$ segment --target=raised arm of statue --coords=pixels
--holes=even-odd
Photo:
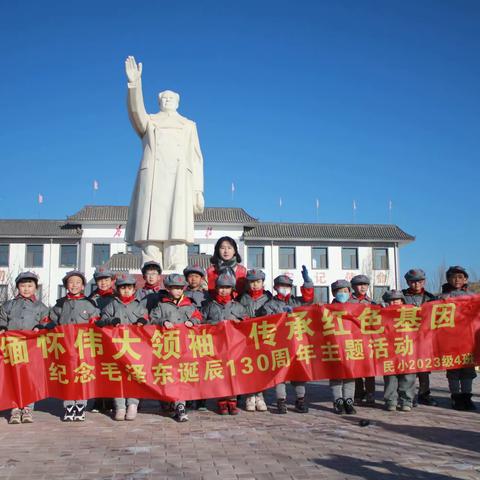
[[[145,109],[143,98],[141,78],[142,70],[142,63],[137,64],[133,56],[129,56],[125,62],[125,68],[128,81],[128,91],[127,102],[129,118],[134,128],[141,138],[143,137],[146,131],[148,120],[148,115]]]

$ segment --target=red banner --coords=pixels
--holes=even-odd
[[[0,375],[2,386],[0,410],[24,405],[43,398],[80,399],[99,397],[127,397],[178,400],[221,397],[262,391],[284,381],[307,381],[334,378],[352,378],[470,367],[480,363],[480,295],[426,303],[422,307],[404,306],[379,307],[356,304],[317,305],[295,309],[293,312],[247,320],[241,323],[223,322],[215,326],[203,325],[189,329],[183,325],[170,330],[151,326],[108,327],[103,329],[87,325],[66,326],[36,333],[28,331],[8,331],[0,336]]]

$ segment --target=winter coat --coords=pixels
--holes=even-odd
[[[187,321],[191,321],[194,325],[200,323],[202,319],[202,315],[190,298],[184,295],[177,304],[175,303],[171,297],[164,297],[158,305],[152,311],[150,315],[152,323],[163,326],[167,321],[174,325],[183,324]]]
[[[31,330],[36,327],[38,328],[43,327],[49,323],[49,311],[48,307],[34,297],[27,298],[19,296],[4,303],[0,308],[0,329],[15,330]]]
[[[50,309],[49,317],[56,325],[79,324],[92,323],[99,319],[100,315],[100,311],[92,301],[84,296],[73,298],[68,295],[57,300],[55,306]]]
[[[148,322],[148,312],[146,306],[146,300],[140,300],[136,298],[125,304],[118,296],[115,296],[111,302],[101,311],[101,318],[98,324],[100,326],[117,324],[126,325],[137,324],[138,322],[144,324]]]
[[[259,316],[277,314],[289,311],[293,308],[304,305],[307,305],[313,302],[314,294],[314,289],[309,282],[301,287],[302,296],[289,296],[286,300],[277,295],[264,304],[259,313]]]
[[[361,299],[356,296],[355,293],[352,293],[349,300],[348,299],[347,303],[356,304],[365,304],[376,305],[376,304],[369,296],[365,296],[365,297]]]
[[[256,317],[261,316],[262,308],[265,304],[273,298],[272,294],[268,291],[264,291],[263,295],[255,299],[247,292],[242,295],[239,300],[240,304],[244,306],[246,310],[249,317],[252,318]]]
[[[247,270],[244,266],[240,264],[236,264],[234,267],[226,269],[234,272],[236,280],[236,285],[234,293],[235,297],[242,295],[246,289],[246,280]],[[216,281],[222,268],[221,263],[219,267],[216,264],[212,264],[207,270],[208,290],[213,298],[216,286]]]
[[[210,299],[210,296],[207,290],[191,290],[187,288],[184,292],[184,295],[189,298],[196,307],[200,309],[204,303]]]
[[[231,320],[243,320],[248,317],[245,307],[238,302],[233,300],[225,304],[218,303],[216,300],[210,300],[203,306],[202,312],[204,319],[204,323],[215,325],[222,321]]]
[[[427,302],[433,301],[437,299],[437,297],[429,292],[425,291],[422,293],[414,293],[410,292],[410,289],[404,289],[402,291],[404,295],[407,305],[413,305],[418,307]]]
[[[97,289],[91,293],[88,298],[95,304],[100,311],[101,311],[116,297],[112,289],[109,294],[103,295],[100,294],[98,289]]]

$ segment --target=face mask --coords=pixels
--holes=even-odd
[[[350,297],[350,294],[346,292],[340,292],[335,294],[335,298],[338,302],[342,303],[346,303]]]
[[[291,288],[289,287],[279,287],[277,291],[278,291],[279,294],[285,297],[291,294]]]

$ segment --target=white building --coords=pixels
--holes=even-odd
[[[265,271],[267,288],[271,288],[273,278],[280,274],[292,276],[296,285],[302,285],[301,266],[306,265],[315,284],[316,296],[319,301],[330,301],[329,284],[340,278],[350,279],[361,272],[371,278],[371,295],[378,299],[386,289],[399,287],[399,247],[415,240],[396,225],[362,224],[274,223],[259,221],[240,208],[210,208],[195,217],[195,244],[189,247],[190,262],[207,267],[216,241],[227,234],[236,240],[244,263],[249,268],[260,268]],[[0,300],[14,294],[14,279],[20,271],[31,270],[40,275],[43,300],[52,305],[58,297],[64,294],[61,279],[67,271],[78,268],[91,280],[96,266],[105,264],[113,270],[140,274],[141,257],[136,249],[128,247],[124,240],[124,230],[128,214],[128,206],[86,206],[64,221],[52,220],[0,220]]]

